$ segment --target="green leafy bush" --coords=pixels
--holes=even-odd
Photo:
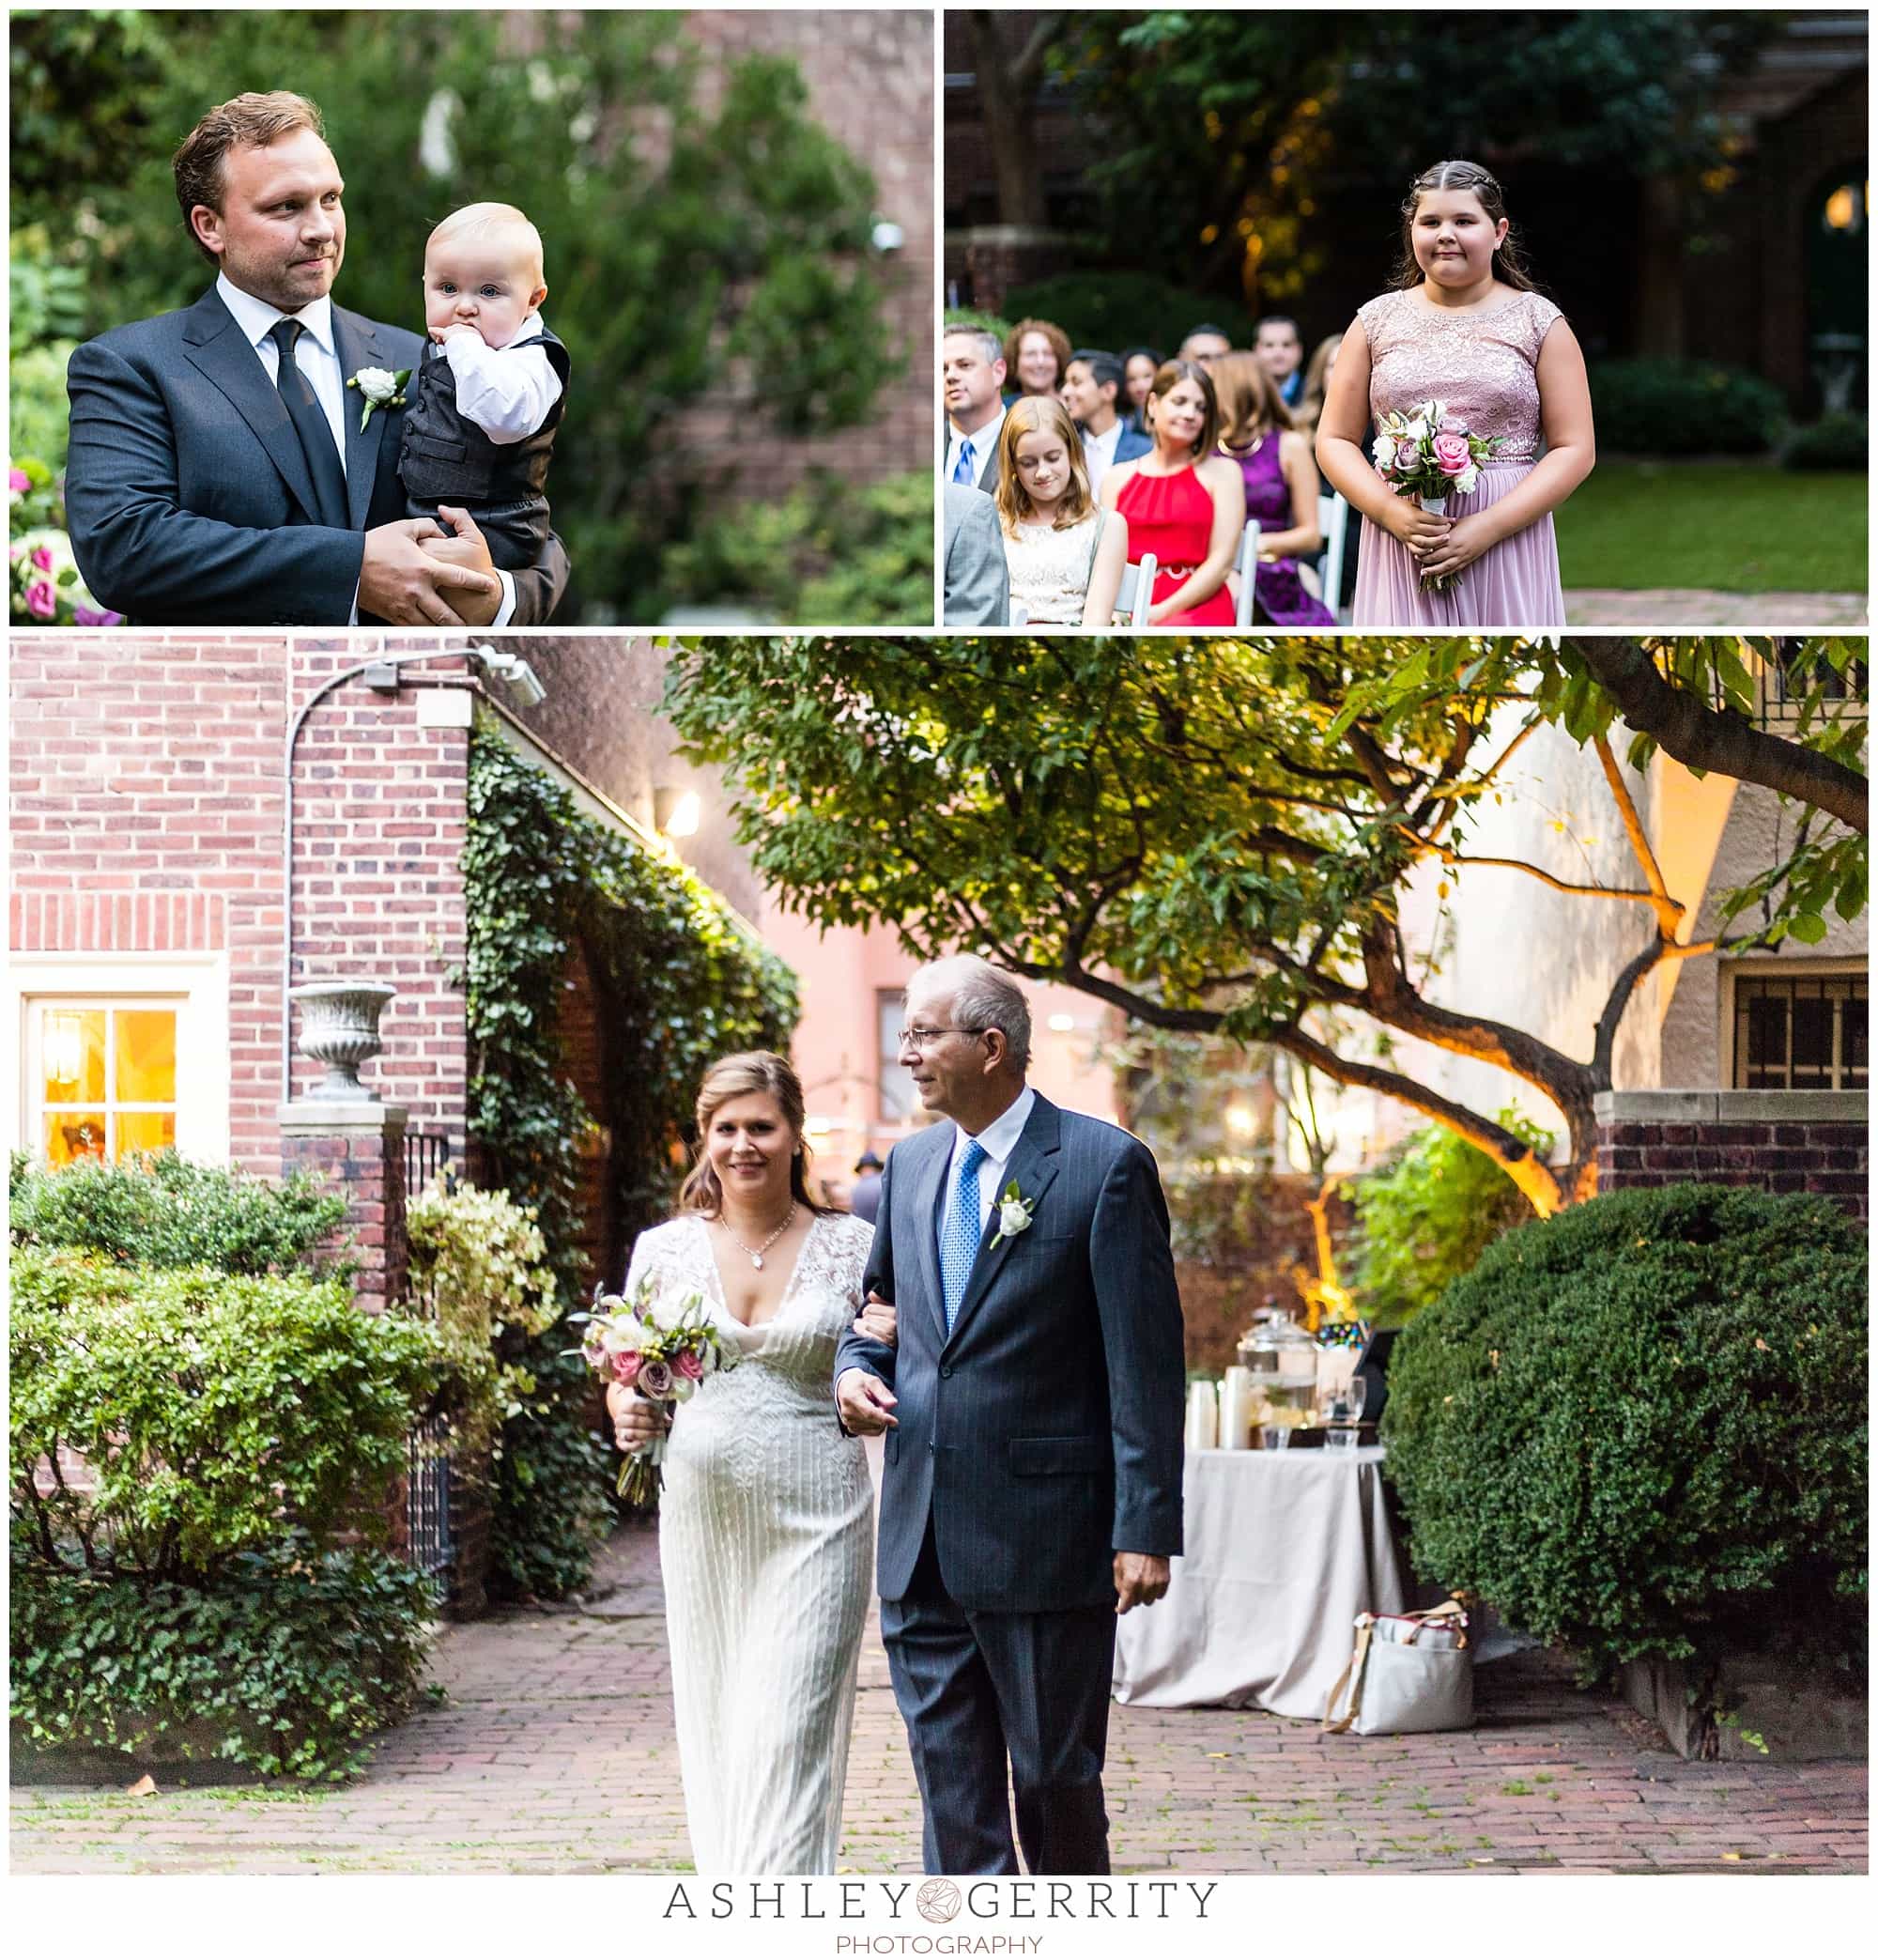
[[[1824,415],[1819,422],[1794,431],[1782,451],[1782,463],[1790,470],[1819,471],[1865,471],[1870,455],[1868,418],[1846,411]]]
[[[1784,399],[1777,387],[1750,373],[1697,361],[1638,359],[1602,363],[1590,371],[1590,386],[1600,447],[1612,453],[1670,455],[1762,454],[1770,448],[1785,418]]]
[[[345,1220],[345,1201],[302,1172],[277,1185],[229,1168],[193,1164],[171,1150],[110,1165],[88,1159],[54,1170],[16,1152],[9,1165],[10,1231],[16,1246],[84,1248],[120,1261],[169,1268],[209,1265],[230,1274],[283,1273],[299,1270],[325,1271],[316,1249]],[[347,1277],[349,1267],[332,1266],[334,1276]]]
[[[1005,298],[1005,310],[1012,318],[1039,317],[1059,323],[1074,346],[1104,348],[1115,353],[1132,345],[1149,345],[1171,358],[1193,327],[1206,321],[1220,327],[1236,347],[1251,347],[1254,323],[1241,306],[1216,294],[1192,291],[1147,272],[1120,270],[1071,271],[1010,291]]]
[[[1405,1331],[1395,1350],[1383,1428],[1422,1576],[1480,1594],[1512,1623],[1578,1649],[1588,1676],[1631,1658],[1709,1656],[1732,1648],[1859,1651],[1866,1588],[1866,1239],[1825,1200],[1698,1185],[1608,1195],[1506,1235]]]
[[[407,1315],[363,1315],[338,1280],[123,1266],[74,1249],[19,1248],[11,1264],[9,1433],[16,1531],[48,1567],[79,1558],[88,1568],[166,1582],[211,1578],[230,1556],[302,1528],[321,1549],[342,1532],[380,1528],[388,1481],[402,1466],[414,1410],[434,1384],[439,1348],[434,1329]],[[89,1476],[70,1482],[54,1468],[76,1454]]]
[[[1433,1125],[1408,1137],[1387,1166],[1358,1179],[1350,1186],[1358,1222],[1349,1279],[1362,1318],[1378,1325],[1398,1325],[1439,1297],[1451,1283],[1470,1269],[1493,1240],[1533,1218],[1532,1208],[1494,1159],[1451,1131]],[[1507,1106],[1496,1118],[1545,1158],[1553,1141],[1550,1134]]]
[[[846,625],[930,624],[932,600],[932,479],[930,471],[913,472],[873,484],[856,483],[821,470],[778,502],[745,504],[705,523],[689,542],[673,546],[665,559],[665,577],[676,603],[744,607],[775,621],[810,619]]]
[[[478,1458],[494,1445],[500,1424],[519,1412],[537,1383],[516,1357],[559,1320],[561,1311],[545,1243],[531,1210],[515,1204],[506,1193],[434,1184],[408,1203],[407,1218],[412,1297],[435,1314],[450,1381],[449,1399],[458,1466],[474,1475]]]
[[[16,1541],[11,1572],[11,1717],[35,1745],[221,1758],[269,1774],[334,1781],[364,1767],[364,1736],[408,1711],[415,1696],[437,1600],[433,1583],[403,1562],[372,1549],[319,1552],[301,1537],[230,1559],[214,1582],[197,1586],[86,1573],[22,1557]]]

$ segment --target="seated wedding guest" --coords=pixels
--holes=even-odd
[[[1301,337],[1297,322],[1288,316],[1271,316],[1262,318],[1256,325],[1254,351],[1277,386],[1284,406],[1288,409],[1295,409],[1301,399],[1304,382]]]
[[[1231,350],[1230,337],[1223,330],[1210,323],[1201,323],[1189,330],[1181,344],[1176,358],[1181,362],[1205,363],[1223,356]]]
[[[1118,413],[1119,394],[1124,382],[1124,368],[1116,356],[1101,350],[1083,349],[1074,351],[1066,370],[1062,403],[1075,421],[1082,440],[1092,496],[1099,497],[1102,478],[1113,463],[1129,461],[1147,454],[1152,445],[1146,436],[1129,429]]]
[[[947,626],[1002,626],[1008,624],[1008,580],[996,505],[990,494],[967,485],[948,483],[944,485],[943,624]]]
[[[1120,357],[1124,370],[1124,389],[1120,404],[1127,425],[1137,434],[1146,434],[1143,411],[1156,374],[1162,363],[1158,350],[1145,347],[1137,347],[1124,350]]]
[[[997,440],[1005,410],[1001,391],[1007,369],[1003,352],[996,336],[978,327],[947,326],[942,338],[942,381],[947,418],[947,441],[939,471],[942,483],[965,484],[992,493],[997,485]]]
[[[1014,387],[1013,398],[1058,394],[1071,353],[1070,338],[1060,327],[1044,319],[1025,318],[1012,328],[1004,344],[1004,357],[1008,378]]]
[[[1334,613],[1309,592],[1300,579],[1297,559],[1319,552],[1322,543],[1317,513],[1317,471],[1307,439],[1293,429],[1270,370],[1256,353],[1234,353],[1214,363],[1210,371],[1220,404],[1222,453],[1237,464],[1243,478],[1246,517],[1260,523],[1259,560],[1255,569],[1255,619],[1263,624],[1316,627],[1335,625]]]
[[[1303,385],[1299,402],[1292,409],[1292,421],[1300,432],[1314,440],[1342,334],[1334,333],[1322,338],[1313,352],[1304,372]]]
[[[1028,625],[1108,626],[1112,621],[1128,556],[1128,525],[1120,516],[1101,509],[1091,495],[1082,442],[1066,409],[1048,397],[1018,401],[1007,412],[1001,441],[997,506],[1007,562],[1011,603],[1024,607]]]
[[[1243,477],[1236,462],[1217,453],[1219,413],[1212,380],[1200,363],[1176,359],[1158,371],[1146,409],[1153,448],[1146,457],[1112,467],[1103,483],[1101,503],[1128,520],[1130,563],[1139,563],[1149,553],[1158,563],[1148,624],[1194,626],[1235,625],[1235,603],[1225,581],[1236,558],[1245,519]]]

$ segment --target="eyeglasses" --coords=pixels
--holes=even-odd
[[[923,1053],[947,1035],[955,1033],[977,1037],[982,1035],[986,1030],[960,1027],[927,1028],[904,1026],[899,1030],[896,1040],[896,1049],[911,1047],[917,1053]]]

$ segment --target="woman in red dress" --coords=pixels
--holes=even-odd
[[[1149,553],[1158,561],[1148,624],[1182,627],[1234,625],[1236,606],[1225,580],[1235,563],[1245,520],[1244,479],[1237,463],[1216,453],[1221,421],[1212,383],[1203,367],[1178,359],[1162,364],[1144,409],[1154,449],[1132,463],[1111,467],[1102,478],[1100,502],[1127,519],[1129,560],[1137,564]]]

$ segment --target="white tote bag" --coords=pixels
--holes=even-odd
[[[1468,1616],[1459,1599],[1452,1599],[1434,1609],[1402,1615],[1360,1614],[1355,1622],[1356,1641],[1351,1661],[1330,1693],[1324,1724],[1326,1733],[1370,1735],[1447,1731],[1470,1728],[1473,1721],[1472,1654],[1467,1633]],[[1347,1699],[1340,1713],[1339,1703],[1347,1687]]]

